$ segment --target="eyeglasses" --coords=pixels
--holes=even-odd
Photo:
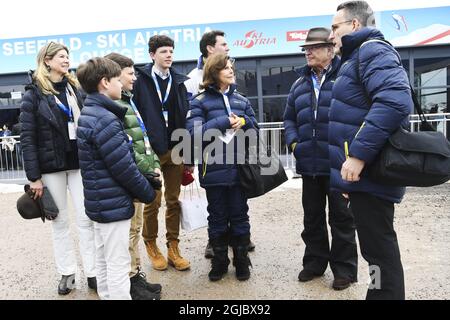
[[[327,47],[329,45],[319,44],[317,45],[313,45],[305,47],[302,47],[301,52],[314,51],[318,49]]]
[[[335,32],[338,28],[339,25],[345,23],[351,22],[354,20],[352,19],[350,20],[348,20],[337,23],[332,25],[331,28],[332,32]]]

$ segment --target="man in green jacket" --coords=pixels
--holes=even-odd
[[[154,172],[153,179],[157,179],[156,184],[160,184],[159,176],[161,175],[160,166],[160,161],[158,157],[151,147],[147,135],[147,130],[137,109],[132,100],[132,93],[133,85],[136,79],[133,60],[127,57],[117,53],[110,53],[104,57],[116,62],[120,66],[122,71],[120,81],[123,84],[121,100],[115,101],[128,109],[124,119],[124,128],[129,138],[133,148],[135,161],[140,172],[151,179]],[[146,275],[140,269],[139,243],[143,221],[143,204],[139,202],[135,201],[135,213],[131,221],[129,250],[131,257],[131,267],[130,276],[131,286],[130,293],[133,300],[150,300],[159,299],[161,290],[161,284],[151,284],[146,281]],[[155,188],[154,183],[151,184]]]

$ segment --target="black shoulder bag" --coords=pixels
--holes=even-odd
[[[410,84],[411,93],[413,101],[421,122],[421,130],[425,130],[418,132],[410,132],[401,127],[391,135],[374,162],[369,165],[367,169],[371,180],[380,184],[394,186],[406,186],[427,187],[441,184],[450,180],[450,143],[442,133],[435,130],[426,119],[413,89]],[[359,53],[358,51],[357,69],[359,78]]]

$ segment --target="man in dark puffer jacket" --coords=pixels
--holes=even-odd
[[[366,299],[405,299],[404,278],[397,239],[393,224],[394,204],[400,202],[405,192],[405,188],[384,186],[372,182],[363,169],[371,164],[391,134],[408,121],[408,116],[413,107],[407,74],[401,64],[399,56],[392,46],[384,42],[384,37],[377,29],[370,27],[375,25],[373,11],[365,1],[351,1],[339,5],[333,20],[331,39],[335,45],[335,51],[342,56],[341,67],[334,85],[330,113],[329,142],[331,173],[331,188],[348,195],[354,216],[362,254],[368,262],[372,279]]]
[[[93,58],[78,68],[77,75],[84,90],[88,93],[83,110],[79,119],[77,132],[81,172],[83,180],[86,212],[90,219],[94,221],[95,242],[97,247],[97,264],[98,272],[97,279],[98,293],[101,299],[130,299],[130,284],[129,275],[131,260],[128,248],[129,240],[130,220],[134,213],[133,198],[147,204],[155,199],[155,193],[150,184],[139,171],[133,159],[131,145],[123,127],[123,120],[127,110],[110,99],[120,100],[122,85],[119,80],[121,69],[119,65],[111,60],[103,58]]]
[[[302,201],[304,212],[304,229],[301,235],[306,247],[303,259],[303,268],[298,277],[299,281],[305,282],[323,274],[329,264],[334,276],[332,287],[336,290],[346,289],[352,282],[357,282],[357,253],[353,215],[347,207],[347,202],[340,192],[331,192],[329,181],[330,170],[328,146],[328,116],[333,86],[341,59],[334,57],[332,42],[328,40],[331,31],[326,28],[313,28],[309,30],[304,46],[307,65],[298,70],[300,77],[293,85],[288,98],[284,118],[287,145],[291,146],[297,161],[297,173],[302,174]],[[329,222],[332,236],[331,249],[329,243],[326,216],[326,205],[328,199]]]

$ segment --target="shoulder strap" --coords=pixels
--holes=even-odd
[[[414,105],[417,112],[422,125],[422,129],[425,131],[436,131],[429,123],[426,118],[413,88],[408,80]],[[359,55],[360,53],[360,49],[365,45],[372,42],[379,42],[387,44],[393,48],[392,44],[385,40],[379,39],[371,39],[366,41],[360,45],[357,55],[356,60],[357,75],[357,79],[361,84],[360,69],[360,59]],[[397,51],[394,48],[393,52],[394,51],[398,58],[400,63],[403,67],[401,58]],[[371,101],[365,90],[364,91],[367,99],[371,104]]]

